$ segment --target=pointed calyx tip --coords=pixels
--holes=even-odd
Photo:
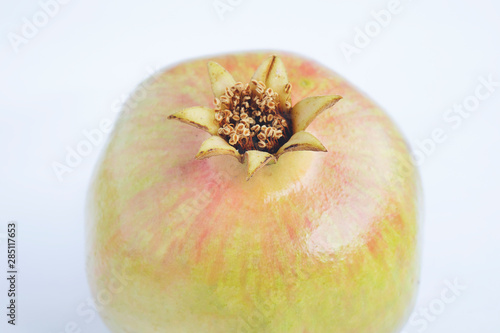
[[[191,107],[170,115],[167,119],[175,119],[206,131],[213,136],[203,143],[195,158],[200,159],[218,155],[230,155],[236,157],[242,164],[247,158],[248,168],[247,181],[255,172],[270,162],[276,162],[280,155],[288,152],[304,150],[325,152],[326,148],[312,134],[304,131],[319,114],[337,103],[343,97],[335,95],[307,97],[292,107],[291,94],[292,85],[288,81],[285,67],[279,56],[271,55],[257,69],[250,82],[246,84],[236,82],[230,73],[216,62],[210,61],[207,65],[214,98],[214,109],[203,107]]]

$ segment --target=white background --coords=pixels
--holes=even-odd
[[[14,220],[19,222],[20,268],[18,326],[13,328],[6,326],[6,281],[0,272],[0,332],[64,332],[67,324],[74,321],[82,332],[108,332],[98,318],[87,322],[75,312],[89,297],[84,268],[84,203],[90,176],[104,144],[98,144],[72,172],[59,181],[52,168],[54,162],[64,163],[68,148],[75,149],[84,138],[83,131],[98,128],[102,119],[116,119],[113,107],[153,70],[187,59],[240,50],[269,49],[293,51],[315,59],[341,74],[380,104],[399,126],[415,150],[440,127],[447,138],[427,154],[421,164],[424,198],[421,284],[414,314],[416,322],[407,324],[405,332],[500,332],[500,190],[500,86],[454,129],[443,117],[447,110],[473,96],[481,76],[500,82],[500,2],[492,0],[461,1],[453,0],[400,0],[400,13],[393,15],[389,24],[348,60],[341,50],[342,43],[354,44],[357,28],[364,29],[373,19],[371,12],[387,8],[389,0],[292,1],[232,0],[235,6],[220,18],[211,0],[181,1],[126,1],[68,0],[44,25],[42,7],[38,1],[0,1],[0,232],[5,232],[7,221]],[[21,37],[26,20],[40,25],[39,30],[15,48],[9,40],[15,34]],[[441,293],[451,296],[446,283],[456,281],[467,287],[442,309]],[[1,236],[1,270],[5,271],[5,240]]]

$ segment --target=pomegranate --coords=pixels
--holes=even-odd
[[[87,268],[90,285],[104,321],[113,332],[394,332],[404,323],[412,307],[418,276],[418,177],[405,142],[395,126],[382,110],[336,74],[310,60],[291,54],[244,53],[186,62],[161,72],[148,86],[147,96],[122,112],[95,173],[89,194],[87,213]]]

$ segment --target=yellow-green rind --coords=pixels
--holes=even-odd
[[[186,107],[211,104],[213,97],[206,69],[207,58],[169,68],[147,85],[148,95],[133,108],[122,113],[96,171],[89,195],[87,215],[87,269],[93,296],[103,299],[101,315],[112,332],[292,332],[395,332],[403,323],[411,308],[418,278],[417,221],[418,180],[405,142],[388,117],[376,106],[334,73],[308,60],[292,55],[280,54],[293,87],[292,98],[294,103],[308,96],[336,94],[344,97],[335,107],[325,111],[306,128],[324,144],[328,153],[295,152],[282,155],[276,164],[265,166],[246,182],[246,166],[228,155],[201,160],[193,159],[201,144],[210,134],[166,119],[169,115]],[[246,82],[268,54],[248,53],[212,58],[233,74],[236,81]]]

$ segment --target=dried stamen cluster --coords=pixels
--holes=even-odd
[[[266,151],[272,153],[276,152],[282,144],[288,140],[291,134],[290,124],[281,111],[279,103],[279,95],[270,88],[266,88],[266,86],[263,82],[252,80],[251,84],[256,87],[252,90],[250,85],[239,82],[230,88],[226,88],[225,94],[218,99],[214,98],[215,110],[215,118],[220,126],[218,134],[225,139],[241,153],[250,150],[257,150]],[[289,94],[292,86],[288,83],[285,87],[285,93]],[[285,109],[289,109],[292,105],[285,105]]]

